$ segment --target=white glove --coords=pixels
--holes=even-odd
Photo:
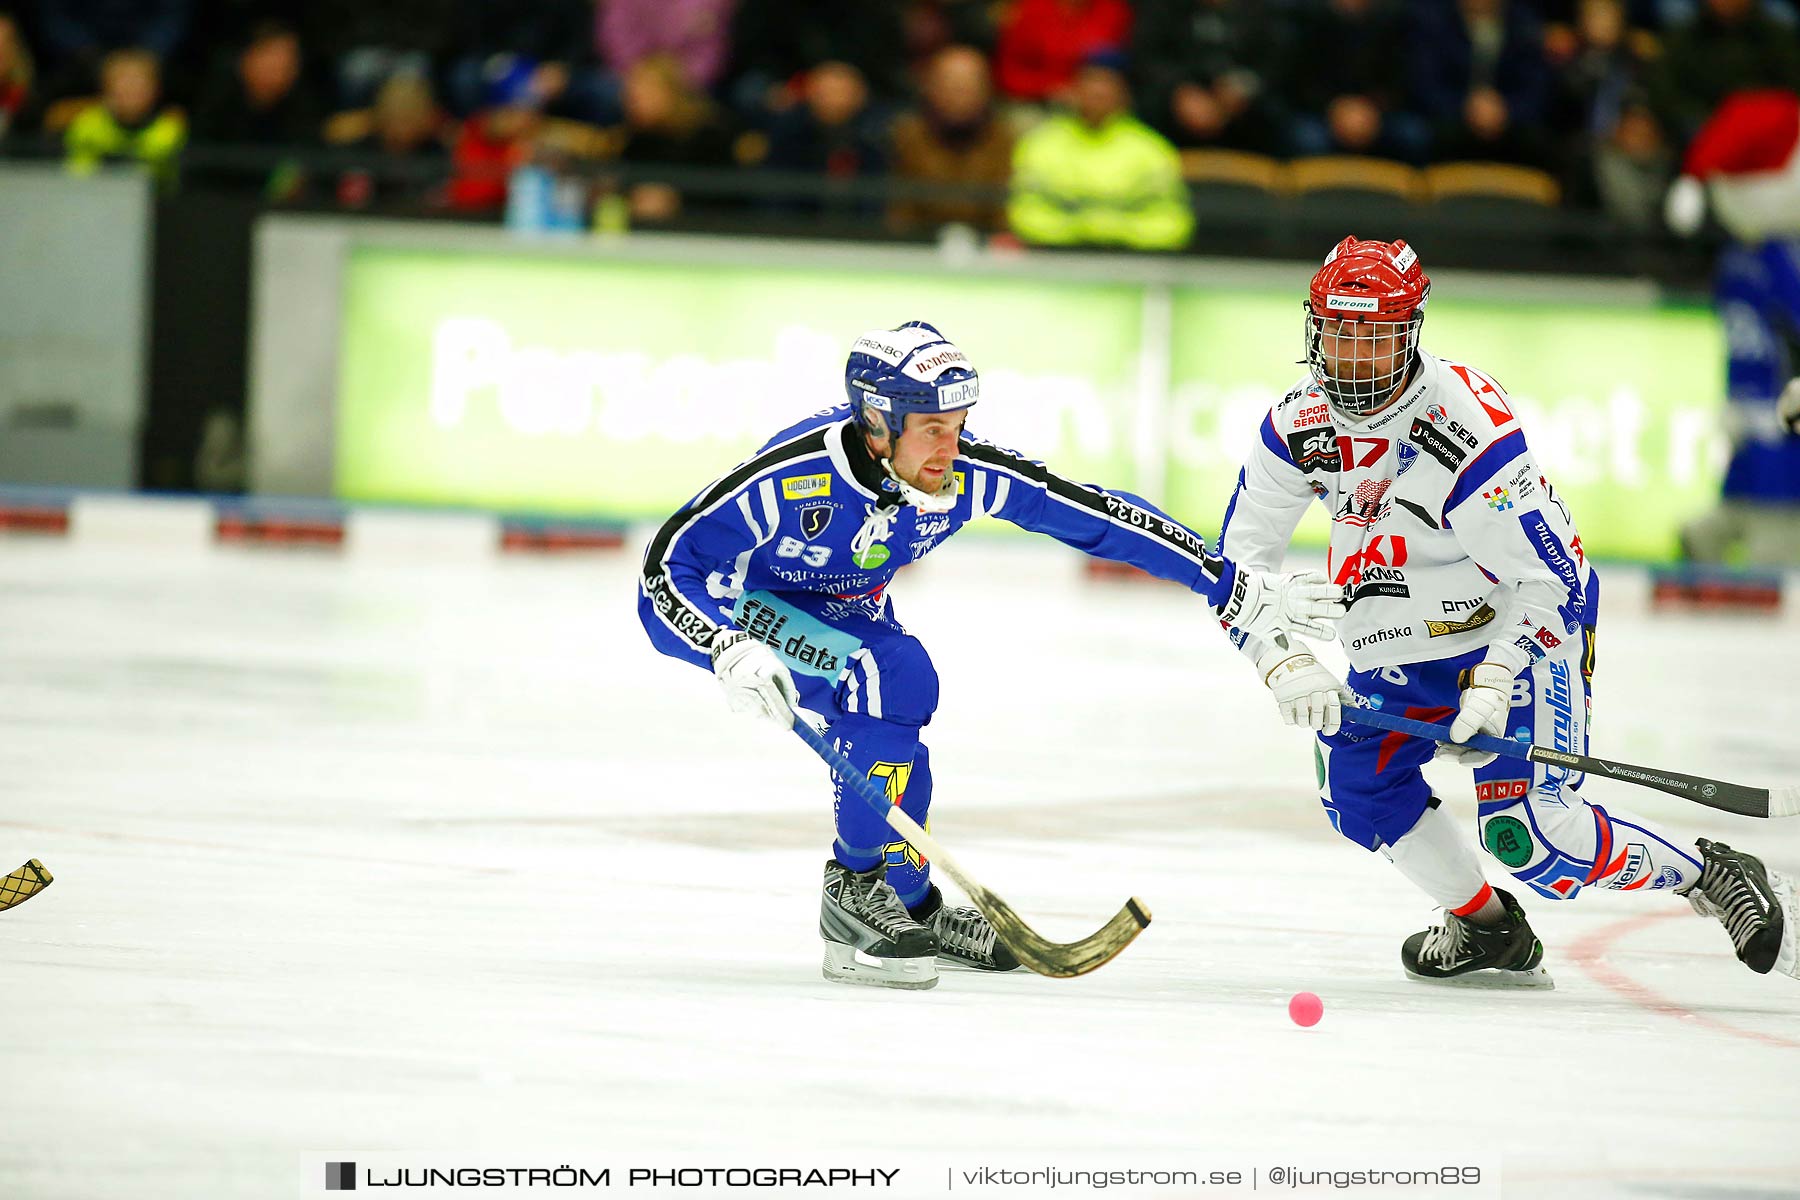
[[[797,690],[788,668],[769,647],[742,630],[731,629],[715,636],[711,649],[712,667],[733,711],[770,720],[785,729],[793,726],[797,701]]]
[[[1800,437],[1800,377],[1796,377],[1788,383],[1780,397],[1778,410],[1781,419],[1792,434]]]
[[[1338,679],[1318,663],[1305,645],[1296,641],[1290,650],[1271,649],[1258,658],[1257,665],[1274,697],[1285,724],[1307,728],[1328,735],[1338,733],[1346,693]],[[1272,668],[1267,666],[1269,659],[1276,662]]]
[[[1451,743],[1463,743],[1477,733],[1499,737],[1504,736],[1507,717],[1510,712],[1513,671],[1500,663],[1482,662],[1470,670],[1468,686],[1462,692],[1459,710],[1450,730]],[[1472,768],[1484,766],[1498,758],[1496,754],[1461,745],[1441,743],[1436,754]]]
[[[1290,648],[1289,633],[1301,633],[1331,641],[1337,636],[1329,622],[1341,619],[1346,611],[1342,588],[1327,582],[1325,575],[1316,571],[1277,575],[1238,565],[1232,595],[1219,612],[1225,624],[1284,649]]]

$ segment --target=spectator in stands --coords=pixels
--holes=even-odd
[[[320,135],[324,112],[304,77],[301,47],[297,32],[287,24],[271,20],[254,27],[244,48],[231,61],[220,64],[195,110],[193,132],[196,141],[274,146],[316,143]]]
[[[1542,28],[1528,6],[1515,0],[1458,0],[1453,4],[1428,3],[1417,8],[1410,49],[1415,107],[1434,118],[1432,157],[1439,160],[1489,160],[1545,166],[1551,154],[1542,124],[1548,108],[1552,75],[1544,57]]]
[[[956,222],[990,230],[1004,229],[1004,205],[998,194],[1010,177],[1014,140],[1011,129],[994,113],[989,65],[978,49],[955,44],[938,51],[925,70],[919,106],[898,118],[892,130],[893,174],[902,180],[950,185],[991,187],[997,192],[994,199],[905,198],[889,206],[890,225],[902,231]]]
[[[490,64],[485,89],[487,106],[463,121],[452,152],[453,174],[446,197],[451,208],[471,212],[494,211],[504,205],[512,172],[532,160],[537,136],[543,124],[542,98],[532,83],[536,64],[527,59],[498,56]]]
[[[337,108],[352,109],[366,107],[387,78],[400,73],[432,78],[435,64],[448,53],[457,23],[456,0],[309,0],[306,9],[308,25],[304,28],[307,43],[336,64]]]
[[[994,8],[984,0],[908,0],[902,13],[905,53],[913,75],[922,78],[939,52],[953,45],[971,46],[985,56],[992,54],[998,34]]]
[[[1678,142],[1685,144],[1728,94],[1741,89],[1760,87],[1794,87],[1800,83],[1800,48],[1794,31],[1758,9],[1757,0],[1704,0],[1701,10],[1692,21],[1671,30],[1665,36],[1664,55],[1652,79],[1652,97],[1660,117]]]
[[[1675,154],[1645,92],[1635,88],[1622,98],[1609,125],[1602,127],[1592,160],[1593,182],[1603,209],[1619,226],[1634,233],[1651,234],[1660,230],[1665,194],[1676,173]]]
[[[1327,0],[1322,6],[1301,11],[1295,18],[1296,32],[1286,74],[1286,91],[1292,111],[1288,124],[1288,140],[1292,152],[1299,155],[1344,154],[1373,155],[1421,163],[1429,142],[1429,129],[1422,119],[1404,109],[1406,70],[1402,16],[1391,0]]]
[[[1025,134],[1016,147],[1009,215],[1013,229],[1024,241],[1052,245],[1099,244],[1144,249],[1178,249],[1185,245],[1192,233],[1193,216],[1175,147],[1132,115],[1122,55],[1104,54],[1092,57],[1078,73],[1069,92],[1074,110],[1053,116]]]
[[[784,114],[771,131],[767,165],[776,169],[818,173],[834,181],[882,175],[886,168],[885,136],[861,72],[844,62],[825,62],[808,73],[803,87],[804,103]],[[849,207],[860,210],[878,208],[870,203],[854,202]],[[816,203],[808,202],[799,207],[816,208]]]
[[[1598,141],[1616,122],[1627,92],[1644,82],[1647,72],[1646,48],[1630,34],[1623,0],[1580,0],[1571,25],[1558,27],[1546,34],[1547,56],[1555,72],[1552,124]]]
[[[1561,152],[1567,195],[1580,204],[1599,205],[1624,228],[1641,233],[1653,232],[1659,224],[1662,196],[1674,174],[1673,152],[1643,90],[1651,51],[1646,33],[1631,31],[1624,0],[1577,0],[1569,24],[1555,26],[1546,35],[1546,51],[1555,72],[1552,115],[1547,124],[1565,139]]]
[[[38,8],[40,47],[50,69],[45,94],[49,98],[92,94],[103,57],[113,50],[136,49],[149,53],[158,62],[158,87],[160,91],[160,64],[168,61],[180,48],[188,31],[193,0],[39,0]]]
[[[445,118],[428,82],[414,75],[394,75],[383,84],[371,108],[337,115],[327,128],[328,141],[382,159],[381,168],[357,168],[341,172],[336,183],[336,200],[342,207],[359,208],[374,204],[389,208],[429,203],[447,153],[444,135]]]
[[[27,124],[35,111],[34,63],[15,19],[10,13],[0,11],[0,142]]]
[[[653,54],[635,61],[624,78],[625,140],[618,157],[630,165],[705,168],[723,168],[733,165],[733,133],[711,101],[688,85],[678,60],[668,54]],[[677,187],[663,180],[634,183],[627,196],[630,217],[635,223],[665,221],[679,214],[683,198]]]
[[[490,0],[456,0],[457,26],[446,74],[447,97],[454,111],[466,115],[482,105],[484,67],[496,55],[511,55],[536,62],[533,85],[546,113],[599,124],[615,124],[620,118],[618,82],[597,63],[592,47],[592,0],[535,0],[528,4],[497,4]]]
[[[1037,104],[1058,100],[1088,57],[1098,51],[1123,48],[1131,34],[1132,10],[1125,0],[1019,0],[1000,29],[995,57],[995,76],[1000,91],[1011,99]]]
[[[1138,105],[1147,120],[1180,147],[1217,147],[1264,153],[1284,152],[1279,109],[1268,74],[1281,61],[1274,23],[1259,4],[1228,0],[1142,0],[1138,6],[1133,55],[1138,83]],[[1304,63],[1298,70],[1308,72],[1328,64]]]
[[[163,105],[159,63],[154,54],[142,49],[113,50],[100,63],[100,102],[89,106],[65,130],[66,163],[77,174],[93,173],[103,161],[131,161],[144,164],[162,185],[174,183],[177,157],[186,139],[186,122],[180,111]]]
[[[682,76],[692,87],[709,92],[720,82],[732,50],[729,39],[736,0],[600,0],[594,24],[594,40],[601,60],[614,76],[622,79],[641,59],[660,54],[672,57],[680,65]]]
[[[734,75],[727,89],[733,105],[746,121],[771,128],[774,118],[798,106],[806,99],[811,71],[824,63],[842,63],[854,68],[877,105],[899,100],[908,90],[904,58],[895,50],[903,44],[900,0],[740,0],[730,34]]]

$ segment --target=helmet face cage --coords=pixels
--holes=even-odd
[[[1334,408],[1353,418],[1366,417],[1385,406],[1405,380],[1417,355],[1424,313],[1416,309],[1405,322],[1357,320],[1354,315],[1337,316],[1316,314],[1309,299],[1304,305],[1306,321],[1306,362]],[[1366,373],[1352,369],[1340,376],[1332,370],[1333,359],[1340,365],[1366,363],[1371,367]],[[1331,341],[1332,356],[1326,356],[1326,340]]]

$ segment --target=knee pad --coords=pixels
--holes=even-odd
[[[1511,874],[1539,894],[1551,899],[1571,899],[1594,878],[1599,816],[1590,806],[1577,800],[1570,806],[1559,802],[1534,804],[1525,796],[1505,805],[1484,805],[1478,819],[1481,844]]]

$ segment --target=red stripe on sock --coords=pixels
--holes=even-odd
[[[1593,868],[1584,883],[1589,885],[1610,872],[1607,865],[1611,854],[1612,842],[1611,823],[1602,809],[1597,805],[1589,805],[1596,821],[1599,843],[1599,850],[1596,856]]]
[[[1460,917],[1466,917],[1484,907],[1493,896],[1493,890],[1490,884],[1484,883],[1482,887],[1472,900],[1463,906],[1450,910],[1451,914]]]

